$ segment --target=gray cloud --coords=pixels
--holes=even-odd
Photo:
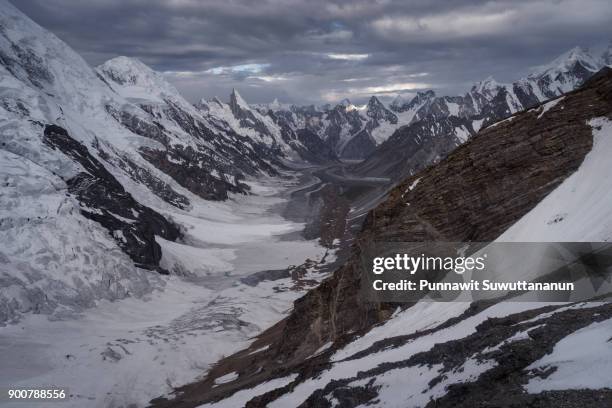
[[[117,55],[135,56],[158,71],[167,72],[167,77],[191,100],[218,95],[224,98],[234,86],[251,102],[267,102],[276,97],[285,102],[306,103],[337,100],[347,96],[357,102],[364,101],[371,92],[389,97],[398,92],[409,93],[422,88],[433,88],[442,93],[464,92],[472,83],[491,74],[500,81],[511,81],[528,73],[529,67],[547,62],[559,54],[576,45],[602,47],[612,38],[612,10],[608,0],[457,1],[329,0],[206,0],[88,0],[21,0],[14,4],[44,27],[48,28],[82,54],[89,63],[96,65]]]

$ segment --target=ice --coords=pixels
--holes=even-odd
[[[313,241],[305,241],[298,238],[280,240],[278,234],[301,229],[302,224],[289,222],[270,213],[270,208],[282,201],[277,195],[281,188],[259,183],[256,190],[269,196],[247,196],[241,201],[215,205],[218,215],[232,214],[215,226],[221,230],[235,228],[237,234],[241,225],[248,225],[246,238],[240,238],[232,232],[224,236],[222,244],[202,247],[160,240],[163,253],[162,265],[169,267],[179,264],[194,280],[173,276],[161,280],[159,289],[141,299],[131,298],[113,302],[101,301],[94,308],[82,310],[80,316],[53,322],[43,315],[28,315],[18,324],[0,328],[0,351],[11,358],[3,361],[0,387],[51,384],[67,388],[79,396],[62,405],[70,407],[90,406],[94,407],[145,406],[150,399],[171,391],[175,387],[195,380],[206,373],[210,366],[221,358],[248,346],[255,335],[283,318],[303,291],[274,289],[292,287],[290,278],[273,281],[264,281],[253,287],[240,283],[238,278],[252,271],[287,267],[290,262],[301,263],[307,258],[320,260],[327,251]],[[250,251],[257,251],[258,262],[253,262],[254,256]],[[286,251],[295,251],[291,256],[281,255]],[[193,222],[195,217],[180,218]],[[320,280],[323,276],[308,276]],[[231,208],[223,211],[223,205]]]

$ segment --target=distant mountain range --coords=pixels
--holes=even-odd
[[[277,101],[268,105],[256,105],[257,109],[264,114],[272,113],[295,132],[307,130],[317,135],[331,147],[340,159],[369,159],[356,169],[362,174],[391,176],[398,179],[417,170],[421,165],[403,169],[402,161],[414,156],[416,150],[430,150],[427,158],[416,161],[429,162],[443,156],[484,127],[503,118],[574,89],[604,66],[612,64],[612,45],[599,58],[595,58],[585,49],[576,47],[563,54],[550,63],[537,68],[533,73],[511,84],[500,84],[491,77],[477,83],[463,96],[438,96],[431,90],[418,92],[411,100],[399,96],[386,107],[376,96],[372,96],[366,106],[356,107],[347,98],[337,105],[309,106],[281,105]],[[396,157],[390,157],[390,151],[396,153]]]

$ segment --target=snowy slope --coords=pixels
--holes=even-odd
[[[481,129],[519,112],[579,87],[605,65],[610,51],[606,51],[601,58],[594,58],[586,51],[578,47],[563,54],[550,63],[537,68],[528,76],[512,83],[505,84],[497,82],[493,77],[489,77],[473,85],[466,94],[455,96],[437,96],[431,91],[417,93],[412,100],[397,99],[390,106],[391,110],[397,114],[398,120],[395,125],[386,125],[373,131],[381,142],[375,152],[353,169],[359,174],[365,176],[389,177],[398,181],[413,174],[444,157],[458,146],[464,143]]]
[[[293,178],[275,178],[277,152],[254,136],[241,134],[223,122],[203,113],[186,101],[163,77],[135,59],[118,57],[93,70],[70,48],[3,0],[0,4],[0,161],[0,349],[3,353],[0,386],[38,387],[48,385],[67,387],[74,397],[65,405],[103,407],[145,406],[151,398],[193,380],[218,359],[251,343],[252,337],[283,317],[294,299],[325,276],[317,271],[321,260],[333,261],[334,255],[314,241],[305,241],[297,234],[304,226],[276,215],[274,209],[285,201],[280,193],[295,186]],[[300,265],[306,258],[313,260],[300,284],[288,274],[276,279],[245,283],[241,279],[257,271],[282,270],[291,264]]]
[[[592,401],[592,406],[606,406],[611,397],[612,380],[607,374],[612,363],[609,344],[611,336],[612,301],[609,297],[590,302],[562,303],[503,301],[495,303],[439,302],[420,302],[404,309],[399,307],[390,318],[362,333],[342,332],[334,344],[325,344],[322,351],[302,359],[295,368],[279,372],[277,389],[265,386],[261,392],[256,386],[239,391],[240,401],[249,401],[257,406],[283,407],[288,406],[320,406],[443,407],[504,406],[511,404],[518,406],[556,406],[560,400],[568,406],[581,406],[587,401]],[[610,241],[612,232],[612,186],[608,183],[612,142],[612,123],[609,117],[596,117],[587,121],[593,136],[593,145],[575,171],[499,236],[496,241],[535,242],[565,241],[572,242]],[[523,119],[554,126],[569,108],[563,104],[577,93],[542,105],[522,114]],[[535,266],[530,259],[514,260],[517,279],[529,277],[526,273]],[[388,217],[408,228],[409,223],[394,212],[394,207],[380,207],[381,218]],[[326,310],[316,310],[313,327],[320,323]],[[342,285],[350,288],[349,273],[341,270]],[[414,178],[408,189],[417,191],[422,182]],[[205,407],[226,406],[227,399],[209,403]],[[577,99],[574,109],[581,110],[589,100]],[[465,165],[475,167],[472,151]],[[609,102],[603,101],[603,106],[609,116]],[[606,87],[601,93],[609,92],[609,73]],[[325,333],[319,328],[314,329],[315,334]],[[568,118],[572,118],[575,112],[567,112]]]
[[[77,313],[94,306],[99,299],[115,300],[130,296],[141,296],[165,285],[158,273],[178,272],[194,276],[217,267],[227,267],[228,259],[224,252],[211,250],[211,264],[194,268],[194,261],[188,258],[184,265],[171,261],[202,253],[189,244],[191,223],[200,224],[200,236],[209,236],[235,219],[229,215],[230,206],[213,204],[206,200],[240,200],[240,193],[254,192],[249,178],[279,174],[273,162],[278,156],[271,148],[204,116],[157,73],[135,59],[118,57],[93,70],[62,41],[33,22],[7,2],[0,2],[0,52],[2,56],[0,67],[0,146],[2,188],[0,218],[0,324],[19,320],[24,313],[34,312],[59,316]]]
[[[573,242],[577,241],[592,242],[608,242],[612,239],[612,182],[605,175],[610,169],[609,157],[612,153],[612,121],[603,117],[591,120],[590,124],[593,128],[593,149],[586,157],[581,167],[531,211],[499,237],[498,241],[531,242]]]
[[[254,285],[243,283],[241,278],[258,271],[280,269],[290,264],[299,264],[308,258],[319,262],[327,251],[314,241],[288,240],[281,235],[300,230],[304,225],[290,222],[269,212],[272,208],[282,202],[278,180],[271,179],[266,182],[250,185],[257,195],[239,196],[235,201],[206,205],[189,214],[182,214],[180,221],[186,230],[186,244],[160,240],[164,256],[161,264],[181,276],[159,277],[159,290],[115,302],[97,301],[95,307],[81,311],[78,316],[49,320],[45,315],[29,314],[21,318],[19,323],[0,328],[0,349],[4,354],[0,387],[18,386],[32,387],[41,383],[67,387],[77,396],[64,404],[69,407],[97,407],[146,406],[151,398],[171,392],[173,388],[195,380],[220,358],[248,346],[256,335],[285,316],[292,302],[314,283],[325,277],[313,267],[303,279],[312,281],[298,289],[294,280],[290,277],[262,281]],[[331,262],[334,256],[330,252],[326,259]]]
[[[141,142],[141,138],[127,131],[106,113],[103,105],[125,103],[101,82],[83,60],[58,39],[38,26],[5,1],[0,6],[0,22],[3,28],[0,39],[3,61],[0,70],[2,108],[0,106],[3,193],[0,198],[2,202],[2,291],[0,295],[0,322],[18,318],[20,313],[31,311],[47,313],[78,310],[92,306],[97,298],[113,299],[125,297],[128,293],[138,296],[159,285],[157,276],[138,269],[120,247],[122,228],[113,236],[98,223],[86,218],[82,212],[84,204],[68,192],[67,181],[84,170],[82,164],[59,151],[44,144],[44,124],[55,123],[67,129],[82,143],[89,146],[104,141],[128,155]],[[121,219],[108,215],[120,224]]]

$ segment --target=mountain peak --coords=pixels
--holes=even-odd
[[[268,105],[269,109],[274,110],[272,111],[280,109],[282,106],[280,102],[279,102],[277,98],[273,98],[275,99]]]
[[[211,102],[218,104],[219,106],[223,106],[224,104],[220,99],[218,96],[214,96],[211,100]]]
[[[472,90],[481,93],[495,93],[501,85],[490,75],[486,78],[476,83],[472,88]]]
[[[580,64],[586,69],[594,72],[598,70],[600,63],[590,54],[588,49],[578,46],[577,46],[556,57],[551,63],[537,67],[530,76],[541,76],[551,74],[554,76],[559,73],[571,71],[575,68],[576,64]]]
[[[248,104],[242,97],[236,89],[237,88],[232,88],[232,91],[230,97],[230,105],[240,108],[245,109],[250,109],[250,107]]]
[[[135,85],[144,78],[150,76],[155,76],[156,72],[136,58],[124,56],[119,56],[111,59],[98,66],[97,69],[104,72],[113,80],[118,83],[123,84],[129,83],[130,84]]]
[[[351,101],[347,98],[343,98],[338,104],[339,105],[347,107],[352,105]]]
[[[135,58],[124,56],[118,56],[107,61],[97,67],[96,71],[110,82],[120,86],[113,86],[114,89],[123,96],[127,98],[149,99],[153,96],[155,100],[162,100],[169,96],[175,99],[182,99],[177,89],[166,80],[162,74],[157,72],[139,60]]]
[[[418,91],[412,98],[399,94],[390,105],[391,109],[397,112],[403,112],[414,108],[419,107],[433,100],[437,96],[433,90],[428,90],[424,91]]]
[[[382,105],[382,104],[379,99],[375,96],[371,96],[368,102],[368,107],[373,107],[377,106]]]
[[[431,90],[421,91],[417,91],[417,96],[423,98],[423,97],[432,98],[436,96],[435,91]]]
[[[409,99],[404,96],[405,95],[399,94],[398,94],[391,103],[390,105],[391,107],[400,108],[404,105],[408,103],[409,103]]]

